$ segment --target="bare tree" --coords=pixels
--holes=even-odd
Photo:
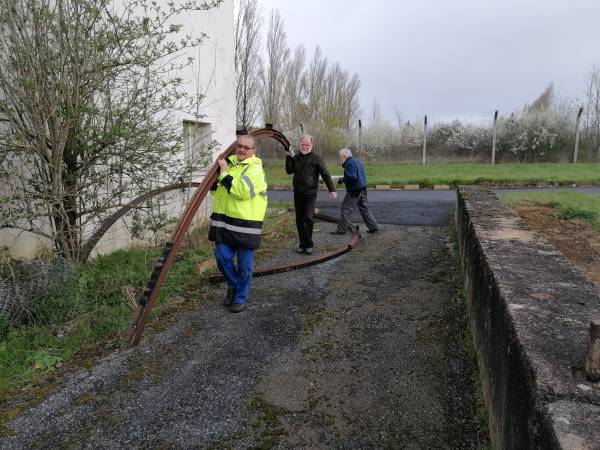
[[[383,118],[380,104],[377,98],[375,98],[373,103],[371,115],[371,123],[374,124],[379,124],[383,123]]]
[[[398,131],[398,144],[400,145],[402,142],[402,138],[404,126],[403,116],[402,111],[398,108],[396,106],[395,111],[395,115]]]
[[[237,11],[235,25],[235,57],[236,79],[236,114],[237,126],[248,128],[257,121],[259,113],[260,91],[260,69],[261,63],[259,51],[261,42],[260,33],[261,20],[258,9],[257,0],[240,0]]]
[[[358,91],[360,84],[358,77],[356,74],[350,79],[348,72],[342,69],[338,62],[330,66],[325,81],[322,122],[326,127],[331,128],[349,129],[359,110]]]
[[[357,120],[360,110],[360,103],[358,95],[360,87],[360,80],[357,74],[354,74],[348,83],[346,87],[346,115],[347,127],[350,128],[352,123],[353,123]]]
[[[325,86],[328,64],[327,60],[322,54],[320,47],[316,46],[307,74],[306,95],[309,118],[310,123],[319,124],[322,113],[325,94]]]
[[[0,212],[0,227],[21,228],[51,239],[60,255],[72,260],[79,259],[85,230],[92,231],[126,198],[135,196],[162,182],[167,183],[186,176],[186,167],[181,161],[181,125],[173,111],[194,111],[197,100],[183,89],[184,81],[176,74],[192,61],[179,57],[181,50],[201,44],[202,37],[182,36],[182,28],[173,21],[183,12],[216,7],[221,1],[175,1],[164,7],[151,0],[137,0],[115,4],[112,0],[0,0],[0,124],[0,177],[4,184]]]
[[[329,67],[328,73],[325,81],[323,113],[322,121],[326,128],[347,128],[344,122],[345,110],[344,104],[345,100],[345,90],[348,80],[348,76],[347,72],[343,71],[338,62]]]
[[[554,97],[554,86],[551,82],[542,93],[534,100],[532,104],[525,107],[525,112],[541,112],[548,111],[552,104]]]
[[[597,66],[593,66],[591,70],[588,72],[585,96],[585,134],[588,145],[600,155],[600,68]]]
[[[270,19],[266,45],[267,53],[266,65],[263,75],[263,94],[262,107],[264,120],[273,124],[281,124],[283,118],[282,109],[283,111],[284,91],[286,78],[287,64],[289,57],[289,50],[283,21],[278,10],[272,10]]]
[[[289,129],[293,129],[299,126],[299,124],[306,121],[304,99],[306,84],[305,64],[306,54],[305,49],[301,44],[295,49],[293,57],[290,61],[287,70],[286,87],[284,95],[284,100],[286,119],[285,125]]]

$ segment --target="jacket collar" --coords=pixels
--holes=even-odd
[[[236,155],[231,155],[227,158],[233,165],[242,164],[249,164],[247,165],[253,164],[260,161],[260,159],[254,155],[253,156],[242,161],[238,161]]]

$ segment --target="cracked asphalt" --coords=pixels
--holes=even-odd
[[[389,219],[380,234],[365,236],[357,248],[337,259],[306,269],[253,279],[248,308],[240,314],[231,314],[221,306],[224,286],[207,288],[207,300],[194,310],[181,313],[161,332],[147,333],[138,347],[114,352],[92,367],[75,372],[40,404],[7,425],[15,434],[0,439],[1,449],[40,448],[207,448],[352,449],[361,448],[460,449],[479,448],[484,439],[476,424],[471,371],[459,341],[465,326],[464,311],[456,292],[460,285],[448,225],[399,226]],[[320,223],[315,226],[316,253],[346,242],[349,236],[330,236],[334,224]],[[297,258],[292,240],[270,262],[279,263]],[[376,216],[384,217],[384,211],[373,205]]]

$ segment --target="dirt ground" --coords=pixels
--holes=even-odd
[[[561,219],[552,208],[540,206],[523,206],[516,208],[517,213],[523,218],[531,229],[540,233],[558,249],[561,253],[594,281],[600,285],[600,231],[595,229],[589,224],[580,220]]]

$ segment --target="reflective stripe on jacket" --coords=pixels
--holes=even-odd
[[[236,155],[228,157],[229,167],[219,175],[216,191],[212,190],[213,198],[213,212],[211,216],[211,224],[209,232],[209,240],[219,243],[225,243],[232,246],[254,249],[259,248],[262,227],[267,205],[267,186],[261,159],[253,156],[238,163]]]

